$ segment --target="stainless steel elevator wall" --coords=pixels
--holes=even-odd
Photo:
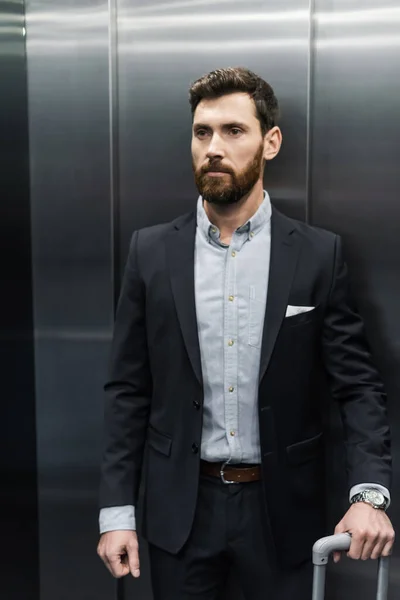
[[[62,0],[56,3],[28,0],[27,10],[31,177],[38,454],[41,600],[114,600],[116,586],[95,554],[97,539],[97,486],[103,402],[102,387],[105,378],[112,323],[115,257],[121,257],[116,269],[123,270],[132,230],[169,219],[194,208],[197,196],[192,175],[190,153],[191,118],[188,100],[189,84],[208,70],[230,65],[243,65],[255,70],[272,84],[280,101],[284,142],[280,155],[268,167],[264,181],[275,205],[287,214],[342,234],[356,298],[365,317],[367,333],[387,384],[396,458],[398,454],[397,432],[400,416],[395,402],[400,390],[400,320],[398,315],[400,276],[398,139],[400,124],[397,107],[399,95],[400,0],[306,0],[270,1],[206,0]],[[373,566],[347,561],[331,569],[329,600],[370,597]],[[333,458],[328,488],[331,523],[347,508],[345,481],[341,471],[340,426],[333,411]],[[141,580],[126,579],[118,597],[151,600],[147,558],[143,543]],[[394,478],[392,518],[398,520],[398,479]],[[394,598],[399,591],[396,551],[391,575]],[[238,591],[230,588],[228,597],[238,599]]]
[[[111,598],[115,585],[95,554],[98,537],[97,514],[98,471],[100,462],[103,404],[102,386],[105,378],[112,321],[113,300],[111,266],[109,135],[108,6],[106,1],[80,0],[50,2],[31,0],[27,5],[32,227],[37,415],[41,600],[96,600]]]
[[[0,275],[1,279],[0,324],[0,376],[1,380],[0,407],[0,525],[1,537],[0,598],[8,600],[37,600],[39,587],[38,568],[38,546],[35,415],[31,240],[28,128],[28,100],[27,96],[24,5],[22,1],[0,0],[0,241]],[[16,558],[20,553],[23,544],[24,576],[21,578],[21,564]]]

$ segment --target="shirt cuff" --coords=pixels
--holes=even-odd
[[[385,487],[375,483],[362,483],[352,487],[349,494],[349,500],[351,501],[352,497],[357,494],[367,489],[374,489],[379,491],[388,499],[388,503],[387,508],[389,507],[391,502],[391,498],[389,490]]]
[[[135,508],[131,505],[102,508],[99,515],[99,529],[101,534],[111,531],[124,530],[136,530]]]

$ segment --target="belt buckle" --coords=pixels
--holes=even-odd
[[[221,481],[225,484],[237,484],[240,483],[236,481],[226,480],[224,474],[224,470],[229,461],[227,461],[223,463],[221,467],[220,472]]]

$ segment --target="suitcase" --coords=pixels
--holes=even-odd
[[[312,600],[323,600],[325,595],[325,583],[326,569],[330,554],[335,551],[344,551],[349,550],[351,541],[351,536],[346,533],[329,536],[322,538],[315,543],[313,547],[313,559],[314,571]],[[378,579],[376,600],[387,600],[389,577],[389,557],[381,557],[378,561]]]

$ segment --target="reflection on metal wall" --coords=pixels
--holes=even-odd
[[[106,1],[80,0],[53,3],[31,0],[27,8],[32,220],[34,285],[39,499],[41,600],[111,599],[115,585],[95,554],[98,538],[97,515],[97,498],[103,406],[102,386],[105,377],[112,318],[112,304],[109,179],[108,64],[108,6]]]
[[[315,55],[312,136],[312,189],[310,212],[312,222],[340,233],[343,237],[353,282],[354,292],[366,321],[367,333],[387,386],[391,422],[395,431],[400,418],[396,401],[400,394],[400,328],[399,309],[400,287],[400,240],[399,236],[400,208],[399,202],[400,172],[398,167],[400,74],[399,52],[400,40],[400,1],[317,0],[315,19]],[[332,570],[331,599],[345,600],[360,596],[368,597],[375,571],[371,564],[356,564],[348,561]],[[331,491],[332,517],[339,517],[346,507],[344,475],[336,467],[335,478],[337,485]],[[396,575],[399,560],[397,554],[393,558],[391,590],[393,599],[399,595],[400,585]],[[395,478],[393,491],[394,501],[391,515],[396,525],[399,515],[399,481]],[[394,434],[394,460],[399,452],[399,442]],[[340,439],[340,427],[334,434]],[[342,465],[339,455],[337,464]]]
[[[41,600],[112,600],[116,585],[95,554],[97,539],[97,490],[103,398],[101,390],[105,377],[113,310],[113,258],[121,256],[122,271],[132,230],[168,219],[194,208],[197,195],[191,171],[190,148],[191,120],[187,91],[192,80],[219,66],[242,65],[251,68],[272,83],[281,105],[284,146],[278,158],[267,168],[265,182],[276,206],[286,213],[343,234],[357,298],[366,317],[368,333],[388,386],[392,423],[399,421],[394,401],[400,391],[399,375],[400,335],[398,314],[400,245],[398,233],[400,214],[396,197],[400,178],[396,161],[399,130],[397,111],[400,82],[398,61],[400,0],[349,0],[315,0],[312,97],[308,98],[310,0],[269,1],[255,0],[67,0],[55,3],[31,0],[27,4],[32,216],[40,529]],[[331,571],[331,600],[367,596],[372,570],[369,564],[346,562]],[[124,597],[151,598],[146,553],[142,547],[142,576],[138,582],[128,578]],[[336,466],[335,489],[330,489],[332,523],[347,507],[343,480]],[[311,122],[311,184],[307,198],[307,124]],[[363,579],[350,578],[346,588],[343,575],[362,573]],[[121,225],[112,241],[113,215]],[[391,581],[396,593],[395,564]],[[234,589],[228,597],[238,599]]]
[[[190,149],[191,133],[191,117],[187,91],[192,81],[206,72],[219,67],[243,65],[263,76],[274,88],[281,104],[284,145],[279,159],[270,164],[266,173],[266,184],[275,203],[288,214],[304,220],[306,203],[307,112],[309,28],[309,0],[285,2],[285,10],[278,0],[267,3],[263,1],[181,2],[118,0],[119,124],[119,138],[121,210],[121,257],[124,264],[130,237],[134,228],[169,220],[194,208],[197,196],[192,173]],[[126,599],[131,593],[150,599],[146,556],[143,552],[142,576],[139,581],[127,580]],[[232,590],[229,598],[236,599],[239,592]]]
[[[35,411],[31,263],[29,188],[27,92],[23,1],[0,0],[0,236],[1,242],[0,263],[1,285],[0,344],[1,399],[0,408],[0,510],[1,558],[0,598],[8,600],[37,600],[39,584],[37,552],[38,548],[36,484]],[[21,561],[15,557],[23,555],[24,568],[21,578]]]

